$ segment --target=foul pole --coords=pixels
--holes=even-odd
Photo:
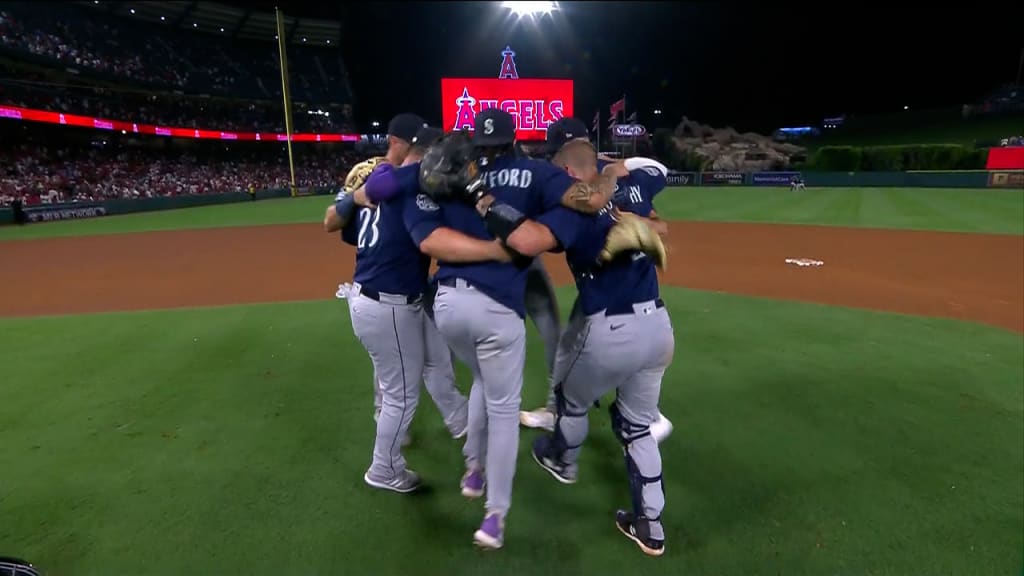
[[[293,125],[287,67],[286,46],[286,38],[283,15],[279,8],[275,7],[276,23],[282,86],[282,95],[285,119],[286,139],[290,176],[290,191],[293,198],[297,194],[292,145]]]

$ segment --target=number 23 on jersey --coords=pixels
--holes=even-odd
[[[380,218],[380,207],[371,209],[363,207],[358,210],[358,226],[357,249],[372,248],[378,243],[380,236],[378,227],[378,223]]]

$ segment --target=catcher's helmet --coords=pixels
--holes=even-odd
[[[41,576],[41,573],[30,563],[24,560],[16,558],[0,556],[0,576]]]

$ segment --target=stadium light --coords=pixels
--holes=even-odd
[[[905,105],[903,107],[904,110],[908,110],[909,108],[909,106]]]
[[[654,115],[658,115],[662,114],[662,110],[660,109],[657,109],[653,110],[653,112]]]
[[[327,44],[331,44],[331,40],[329,39],[327,39],[326,42]]]
[[[223,33],[225,30],[222,26],[220,29],[219,27],[219,31]]]
[[[197,28],[197,23],[193,22],[193,28]]]
[[[165,21],[166,20],[165,16],[161,16],[160,19],[161,21]]]
[[[549,14],[557,9],[557,2],[535,1],[505,1],[502,6],[511,10],[513,14],[519,17]]]
[[[131,10],[130,8],[130,13],[134,15],[136,12],[134,8],[132,8]]]
[[[376,121],[372,121],[371,124],[372,127],[376,128],[380,126],[380,122]]]

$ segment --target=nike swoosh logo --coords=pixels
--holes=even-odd
[[[626,324],[620,324],[616,325],[612,325],[609,329],[613,331],[623,327]]]

